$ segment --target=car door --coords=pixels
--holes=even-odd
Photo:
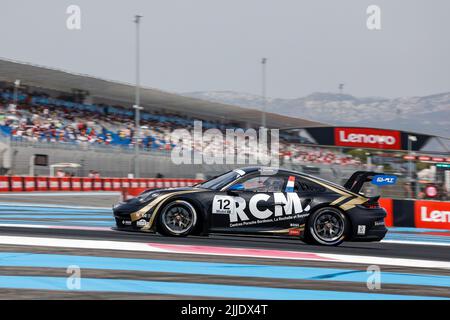
[[[284,205],[286,201],[285,191],[287,180],[287,175],[264,175],[256,174],[245,178],[237,182],[227,190],[216,194],[213,201],[212,208],[212,216],[211,231],[215,232],[238,233],[247,233],[260,234],[276,232],[286,227],[286,221],[279,215],[283,214],[279,207]]]
[[[310,214],[314,205],[314,201],[317,196],[317,194],[323,192],[324,188],[310,181],[305,179],[300,176],[296,175],[289,178],[294,181],[293,186],[293,192],[297,195],[300,200],[302,209],[301,213],[297,215],[296,219],[290,223],[290,227],[299,227],[302,231]]]

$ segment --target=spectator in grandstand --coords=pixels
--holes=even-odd
[[[56,173],[56,177],[65,177],[66,175],[64,171],[60,169],[58,169]]]

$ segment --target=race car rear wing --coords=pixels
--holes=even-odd
[[[357,171],[352,174],[352,175],[346,182],[343,187],[355,193],[358,193],[366,182],[371,182],[373,178],[377,175],[381,175],[379,173],[368,171]]]

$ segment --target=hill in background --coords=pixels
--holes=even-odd
[[[446,137],[450,137],[450,92],[421,97],[406,97],[391,99],[376,97],[369,97],[359,98],[348,94],[326,93],[319,92],[301,98],[287,99],[267,98],[267,111],[284,115],[322,122],[335,125],[364,126],[403,130],[437,135]],[[219,102],[254,109],[261,109],[263,104],[261,96],[230,91],[210,91],[208,92],[194,92],[186,93],[182,95],[214,102]]]

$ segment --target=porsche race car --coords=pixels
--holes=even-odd
[[[343,186],[306,174],[294,171],[276,168],[256,167],[248,167],[230,171],[191,187],[146,190],[136,197],[116,204],[113,208],[117,229],[134,231],[155,232],[168,236],[208,235],[213,233],[226,234],[257,235],[280,237],[298,238],[309,244],[335,246],[345,241],[381,241],[387,232],[384,221],[387,212],[378,204],[379,196],[373,197],[364,196],[360,191],[364,183],[371,181],[378,174],[374,172],[356,171]]]

